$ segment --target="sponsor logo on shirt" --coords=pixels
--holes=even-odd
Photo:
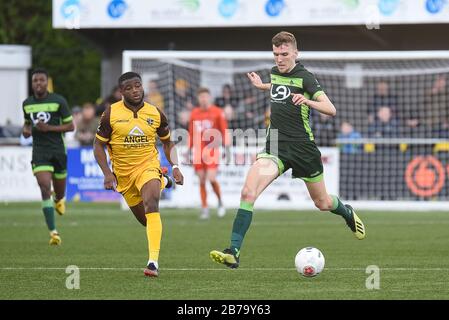
[[[50,121],[51,117],[50,113],[41,111],[42,112],[32,113],[31,112],[30,117],[33,123],[36,124],[39,122],[42,122],[47,123]]]
[[[127,136],[125,136],[124,141],[125,146],[128,148],[141,148],[149,146],[150,144],[149,138],[144,133],[138,126],[136,126],[132,129],[131,129]]]
[[[271,99],[275,101],[281,101],[285,100],[291,95],[291,91],[290,90],[287,86],[281,85],[279,86],[272,86],[270,91]]]
[[[128,135],[131,136],[143,136],[144,134],[144,132],[137,126],[136,126],[132,129],[131,130]]]

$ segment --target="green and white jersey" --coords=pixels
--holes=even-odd
[[[50,125],[58,125],[71,122],[72,120],[71,112],[64,97],[54,93],[49,93],[44,99],[38,99],[33,96],[28,97],[23,103],[24,120],[26,124],[32,124],[33,152],[37,149],[47,152],[50,151],[65,152],[65,147],[62,133],[54,132],[41,132],[36,129],[35,125],[38,121],[42,121]]]
[[[306,105],[294,105],[292,101],[292,94],[297,93],[303,94],[307,99],[315,100],[320,95],[325,93],[313,74],[308,71],[303,65],[297,63],[295,67],[288,73],[280,73],[276,66],[272,68],[271,73],[271,91],[270,89],[271,104],[270,130],[277,129],[279,141],[296,141],[315,140],[309,123],[310,114],[310,108]]]

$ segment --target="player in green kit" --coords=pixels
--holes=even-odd
[[[61,244],[61,239],[55,225],[55,220],[54,211],[61,215],[65,214],[65,196],[67,169],[67,159],[66,150],[63,138],[63,132],[74,131],[74,125],[72,119],[71,113],[65,98],[60,95],[48,92],[48,73],[42,69],[37,69],[32,72],[32,87],[33,95],[27,98],[23,103],[24,121],[23,134],[26,138],[32,135],[33,139],[32,162],[32,169],[40,188],[42,200],[42,208],[47,226],[50,232],[50,245],[57,245]],[[54,197],[53,201],[51,200],[52,192],[52,183],[54,191]]]
[[[321,159],[321,154],[314,141],[314,137],[309,124],[309,118],[311,107],[317,111],[335,117],[336,109],[312,74],[296,61],[298,54],[296,39],[293,34],[283,31],[274,36],[272,40],[273,53],[276,66],[271,69],[271,83],[263,83],[258,75],[253,72],[247,74],[254,87],[264,90],[270,90],[271,106],[270,126],[268,132],[265,151],[258,154],[256,162],[251,166],[241,193],[241,203],[233,224],[230,247],[222,251],[214,250],[210,252],[210,256],[214,261],[236,269],[239,265],[240,251],[244,237],[251,223],[253,212],[253,206],[256,200],[266,187],[287,170],[292,168],[292,176],[303,180],[316,207],[322,211],[329,211],[342,217],[357,239],[365,239],[365,229],[364,225],[351,206],[343,204],[338,197],[327,193],[323,177],[323,167]]]

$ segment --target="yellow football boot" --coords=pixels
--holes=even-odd
[[[223,264],[232,269],[234,269],[238,268],[239,264],[239,252],[236,253],[238,254],[234,254],[231,249],[227,248],[222,252],[217,250],[210,251],[210,258],[214,261],[218,263]]]
[[[62,241],[60,236],[58,232],[57,231],[53,231],[51,232],[50,233],[50,238],[49,245],[60,245]]]
[[[353,220],[349,222],[347,220],[347,224],[349,227],[353,232],[357,239],[362,240],[366,237],[366,233],[364,224],[360,218],[358,217],[353,208],[349,205],[344,205],[352,212]]]
[[[63,198],[58,201],[55,201],[54,207],[57,213],[61,216],[65,214],[66,210],[65,202],[65,198]]]

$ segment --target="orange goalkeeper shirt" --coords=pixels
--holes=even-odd
[[[188,146],[195,149],[197,153],[206,147],[218,148],[222,145],[229,145],[229,140],[226,133],[227,125],[223,110],[216,106],[212,105],[206,110],[199,107],[194,108],[191,113],[189,127],[189,140]]]

